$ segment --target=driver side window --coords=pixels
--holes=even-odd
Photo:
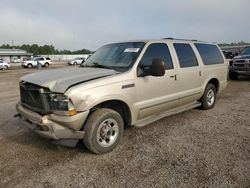
[[[170,54],[169,49],[167,45],[163,43],[153,43],[155,44],[150,44],[144,54],[140,62],[140,67],[146,70],[150,69],[151,64],[153,59],[161,59],[164,61],[165,65],[165,69],[173,69],[173,64],[172,59]]]

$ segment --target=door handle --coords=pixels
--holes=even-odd
[[[174,78],[175,82],[177,79],[177,75],[175,74],[176,75],[171,75],[170,78]]]
[[[202,71],[199,71],[199,76],[202,76]]]

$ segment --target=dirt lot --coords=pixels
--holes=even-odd
[[[250,187],[250,79],[244,78],[238,81],[229,82],[227,89],[219,96],[217,106],[209,111],[203,111],[196,109],[166,118],[143,128],[130,128],[126,130],[121,145],[111,153],[103,155],[95,155],[87,151],[81,143],[77,148],[68,148],[54,145],[34,134],[19,124],[18,120],[13,117],[15,113],[15,105],[19,99],[18,84],[18,78],[26,74],[37,71],[18,68],[0,73],[0,187],[112,187],[238,187]]]

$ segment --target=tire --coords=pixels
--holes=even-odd
[[[233,72],[229,71],[229,78],[232,80],[237,80],[239,75],[238,74],[237,72]]]
[[[122,137],[124,129],[124,123],[122,118],[119,113],[113,110],[105,108],[103,108],[96,111],[95,111],[91,114],[87,120],[83,129],[85,132],[84,138],[83,140],[84,144],[88,149],[94,153],[99,154],[110,152],[115,148],[120,141]]]
[[[73,65],[76,66],[77,64],[77,62],[74,62]]]
[[[49,67],[49,63],[46,62],[44,65],[45,67]]]
[[[200,101],[201,101],[202,105],[201,106],[202,109],[207,110],[214,108],[216,101],[217,97],[216,99],[216,93],[217,95],[216,89],[214,85],[210,83],[209,82],[206,88]]]
[[[27,66],[28,68],[32,68],[34,66],[32,64],[28,64]]]
[[[3,65],[3,70],[7,70],[8,68],[9,67],[5,65],[4,67]]]

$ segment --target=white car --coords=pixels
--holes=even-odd
[[[15,57],[11,59],[11,62],[14,63],[21,63],[21,59],[19,58],[15,58]]]
[[[10,68],[11,67],[10,64],[5,62],[6,61],[0,60],[0,69],[5,70]]]
[[[69,66],[70,65],[79,65],[83,64],[86,60],[86,58],[82,57],[78,57],[70,61],[68,61]]]
[[[30,68],[38,66],[38,62],[40,63],[42,67],[48,67],[51,63],[51,62],[50,58],[40,57],[37,57],[29,59],[26,61],[22,62],[22,66],[25,68]]]

